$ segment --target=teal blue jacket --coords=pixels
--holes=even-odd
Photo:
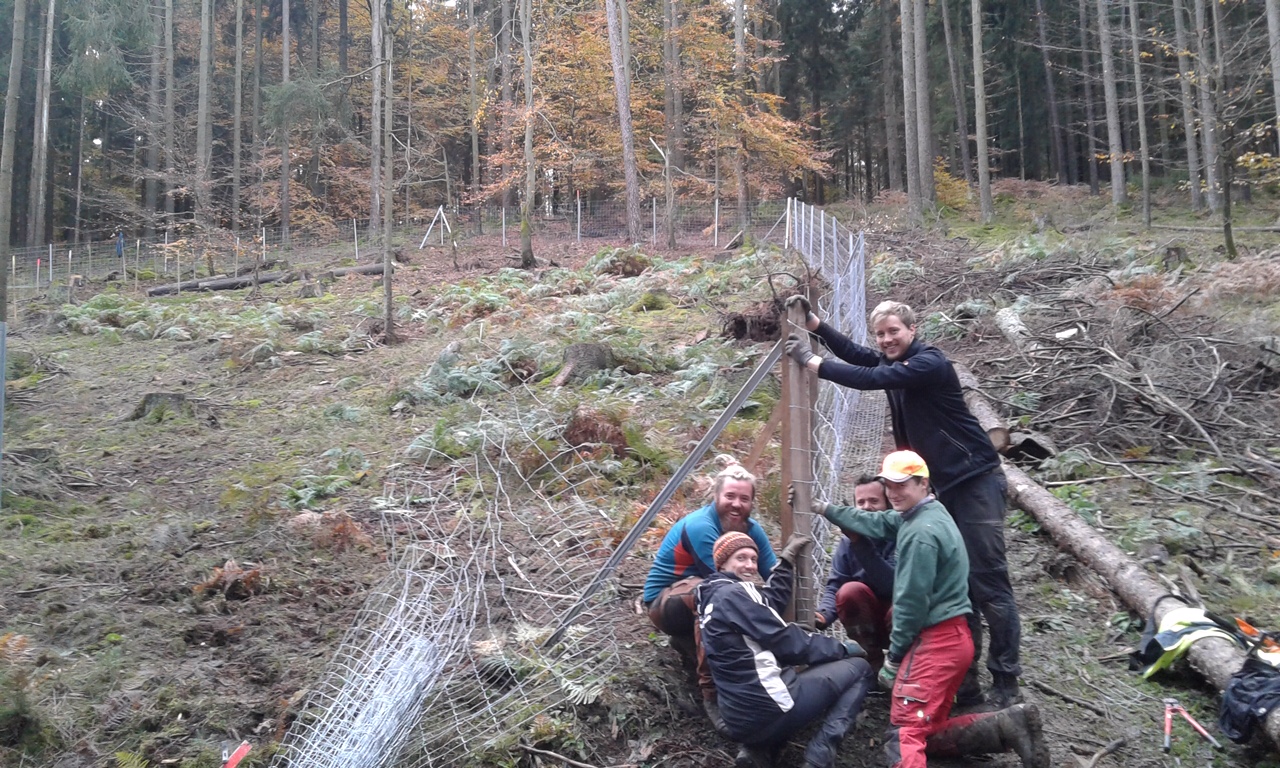
[[[894,511],[868,512],[852,507],[828,505],[824,513],[827,519],[842,530],[874,538],[896,539],[897,545],[893,598],[893,624],[890,635],[888,654],[893,661],[901,660],[922,630],[951,618],[970,614],[972,610],[968,595],[969,562],[961,535],[946,508],[930,495],[914,508],[902,513]]]

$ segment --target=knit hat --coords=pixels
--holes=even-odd
[[[878,476],[891,482],[900,483],[913,476],[926,478],[930,477],[928,468],[923,459],[916,453],[912,451],[896,451],[885,456],[881,470]]]
[[[717,539],[713,547],[713,558],[716,569],[720,570],[724,563],[739,550],[748,547],[754,549],[758,552],[758,548],[754,540],[747,534],[735,531],[724,534]]]

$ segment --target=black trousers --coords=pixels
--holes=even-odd
[[[873,681],[872,671],[865,659],[853,657],[813,666],[799,673],[788,688],[794,703],[793,707],[772,722],[754,727],[745,733],[732,733],[744,744],[768,748],[784,743],[797,733],[838,707],[843,712],[858,712]],[[731,732],[735,731],[734,724],[728,724]]]
[[[1021,632],[1020,620],[1008,572],[1004,534],[1007,482],[1002,471],[998,469],[969,479],[938,494],[939,500],[951,514],[964,540],[970,563],[969,591],[975,610],[969,619],[975,647],[975,668],[982,656],[981,617],[985,617],[990,633],[987,667],[995,675],[1017,676],[1021,674],[1019,645]]]

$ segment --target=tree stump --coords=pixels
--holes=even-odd
[[[561,370],[553,382],[553,387],[559,387],[571,380],[579,380],[597,371],[612,369],[615,365],[615,359],[612,350],[608,345],[596,343],[576,343],[565,348],[563,356],[564,361]]]
[[[194,416],[194,408],[187,400],[185,395],[178,393],[153,392],[146,394],[127,420],[132,421],[145,418],[149,421],[162,421],[169,415],[177,415]]]

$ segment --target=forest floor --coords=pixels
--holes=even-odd
[[[244,765],[263,766],[388,562],[370,505],[409,444],[448,414],[425,404],[403,409],[404,396],[450,345],[479,333],[516,340],[541,313],[564,312],[563,323],[586,322],[557,303],[526,299],[527,286],[502,248],[479,239],[461,244],[456,264],[442,248],[397,271],[394,287],[405,343],[379,344],[380,277],[345,276],[319,298],[298,299],[296,285],[145,300],[128,286],[92,285],[80,306],[26,308],[11,329],[0,540],[0,766],[220,766],[224,744],[248,739],[256,748]],[[892,204],[827,209],[849,227],[866,226],[870,251],[868,306],[892,295],[921,311],[920,333],[975,370],[986,393],[1015,426],[1053,440],[1058,452],[1035,476],[1113,542],[1178,591],[1196,590],[1211,608],[1280,628],[1280,514],[1273,499],[1280,480],[1280,255],[1271,232],[1238,231],[1239,258],[1227,260],[1212,222],[1161,204],[1159,224],[1207,228],[1143,230],[1129,213],[1116,219],[1097,198],[1031,183],[1001,189],[998,220],[984,227],[966,212],[941,216],[922,232],[899,229]],[[1115,738],[1128,742],[1099,766],[1280,766],[1274,747],[1257,742],[1214,752],[1180,722],[1171,753],[1161,752],[1162,698],[1175,695],[1206,726],[1216,722],[1218,695],[1183,665],[1143,681],[1127,668],[1142,622],[1022,513],[1012,510],[1007,529],[1010,565],[1022,615],[1025,695],[1042,707],[1056,765],[1076,768]],[[622,610],[616,621],[631,650],[604,698],[634,714],[622,728],[591,706],[565,713],[573,732],[528,744],[589,765],[730,766],[734,748],[710,734],[679,658],[635,611]],[[725,318],[771,299],[758,259],[786,260],[786,255],[728,257],[709,251],[654,254],[677,267],[652,322],[635,322],[634,357],[668,346],[710,347],[709,359],[735,359],[745,342],[720,337]],[[535,279],[588,292],[601,261],[597,244],[549,244],[541,254],[559,263]],[[879,766],[887,702],[876,696],[840,755],[843,766]],[[640,584],[657,539],[650,538],[623,564],[621,584]],[[1243,224],[1275,225],[1280,205],[1260,200],[1239,208]],[[1013,307],[1027,328],[1014,342],[997,327],[995,309]],[[764,422],[747,420],[718,450],[745,451]],[[504,765],[567,764],[515,750]],[[758,513],[776,533],[777,490],[772,489]],[[665,477],[617,491],[647,501]],[[537,377],[554,375],[559,355],[537,359]],[[667,361],[649,375],[661,384],[681,373]],[[146,410],[147,393],[182,395]]]

